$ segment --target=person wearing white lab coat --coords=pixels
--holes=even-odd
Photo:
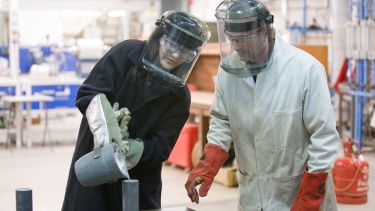
[[[265,6],[256,0],[223,1],[217,8],[218,27],[222,59],[217,77],[215,99],[211,109],[211,118],[208,139],[202,158],[189,175],[185,187],[192,202],[199,203],[199,196],[206,196],[216,174],[227,158],[230,146],[233,142],[238,167],[239,193],[238,210],[285,211],[283,210],[302,211],[312,210],[336,211],[337,207],[331,170],[332,164],[337,156],[339,145],[339,136],[336,130],[335,116],[331,102],[324,67],[310,55],[284,42],[272,27],[273,17]],[[195,188],[200,184],[199,193]]]

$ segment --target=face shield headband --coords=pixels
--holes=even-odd
[[[181,28],[177,25],[169,22],[168,20],[164,20],[164,16],[161,19],[156,22],[156,25],[160,27],[169,40],[173,40],[176,43],[192,50],[196,49],[202,46],[204,42],[195,35]]]
[[[228,19],[224,20],[224,25],[225,31],[234,32],[244,32],[263,27],[266,24],[272,24],[273,22],[273,15],[271,15],[266,18],[267,19],[259,18],[239,21],[235,19],[235,20]]]

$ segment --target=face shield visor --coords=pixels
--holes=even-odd
[[[265,6],[256,1],[248,0],[236,0],[234,1],[224,1],[217,7],[215,16],[217,17],[218,31],[218,35],[220,44],[221,56],[221,61],[220,65],[223,70],[239,77],[244,77],[255,76],[264,70],[269,62],[273,48],[274,40],[274,36],[271,32],[273,20],[273,16],[268,11]]]
[[[184,86],[187,79],[201,51],[203,45],[210,37],[208,26],[196,18],[183,12],[177,12],[171,11],[164,14],[156,23],[158,26],[150,37],[143,51],[141,58],[141,62],[144,69],[154,76],[166,83],[178,86]]]

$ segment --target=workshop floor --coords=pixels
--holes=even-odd
[[[57,211],[61,209],[70,161],[74,149],[74,145],[59,145],[61,146],[47,147],[42,148],[40,147],[13,149],[11,152],[0,145],[0,211],[11,211],[16,210],[15,191],[18,188],[31,188],[33,191],[33,210],[38,211]],[[228,188],[214,183],[207,197],[201,199],[201,203],[198,205],[191,203],[186,195],[184,188],[184,184],[187,177],[187,172],[182,169],[170,166],[164,166],[163,175],[163,184],[162,205],[164,208],[171,207],[189,207],[196,210],[203,211],[228,211],[235,210],[236,206],[237,188]],[[366,211],[374,210],[375,204],[375,167],[371,164],[375,163],[375,153],[364,155],[370,163],[370,182],[369,203],[361,205],[339,205],[339,211],[357,210]]]

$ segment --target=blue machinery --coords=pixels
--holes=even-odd
[[[373,35],[375,32],[375,0],[349,0],[347,31],[347,57],[349,61],[348,64],[347,75],[350,88],[348,93],[353,96],[354,102],[353,118],[352,137],[358,141],[360,150],[363,146],[363,133],[362,133],[364,118],[363,119],[364,109],[364,105],[370,98],[375,96],[375,40]]]

